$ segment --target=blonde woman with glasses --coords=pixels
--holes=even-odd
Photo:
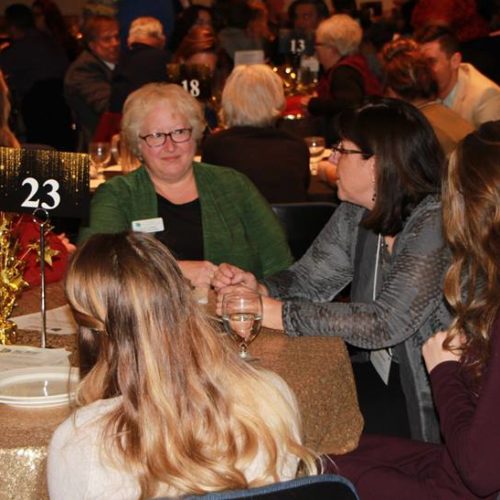
[[[299,467],[307,474],[316,474],[315,455],[301,445],[299,414],[295,398],[284,381],[275,374],[253,366],[241,360],[211,327],[190,293],[190,288],[170,252],[151,236],[135,233],[121,233],[112,235],[95,235],[78,250],[71,262],[66,281],[66,293],[79,329],[81,383],[77,391],[77,411],[57,429],[50,444],[48,460],[48,485],[51,499],[105,498],[110,499],[149,498],[162,495],[172,497],[231,489],[250,488],[296,477]]]
[[[195,98],[178,85],[151,83],[132,93],[125,102],[122,124],[122,135],[129,149],[142,163],[138,169],[125,176],[117,176],[100,186],[92,199],[89,228],[83,228],[80,234],[80,242],[95,233],[113,233],[132,229],[154,233],[173,253],[186,277],[196,286],[208,286],[218,263],[227,261],[263,277],[287,266],[292,260],[284,232],[270,207],[252,183],[243,175],[231,169],[194,162],[195,151],[205,129],[202,108]]]

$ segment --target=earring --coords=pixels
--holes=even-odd
[[[372,197],[372,202],[375,202],[377,197],[377,195],[375,191],[374,190]]]

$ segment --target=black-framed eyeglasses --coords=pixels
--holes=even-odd
[[[192,128],[179,128],[167,133],[163,132],[157,132],[145,135],[146,136],[139,136],[140,139],[144,140],[149,147],[159,147],[164,145],[168,137],[175,143],[182,143],[186,142],[190,140],[192,135]]]
[[[342,147],[340,142],[338,144],[331,146],[332,152],[341,155],[359,154],[366,158],[370,157],[372,155],[370,154],[360,150],[348,149]]]

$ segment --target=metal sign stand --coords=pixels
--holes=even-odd
[[[34,221],[39,224],[40,230],[40,265],[41,285],[40,304],[42,324],[41,325],[41,348],[46,348],[46,294],[45,271],[45,229],[49,222],[49,213],[44,208],[38,208],[33,211]]]

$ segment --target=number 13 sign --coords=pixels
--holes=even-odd
[[[32,212],[37,208],[42,208],[50,212],[50,216],[86,218],[88,213],[89,199],[89,162],[88,155],[44,150],[30,150],[6,148],[0,148],[0,210],[14,212]]]

